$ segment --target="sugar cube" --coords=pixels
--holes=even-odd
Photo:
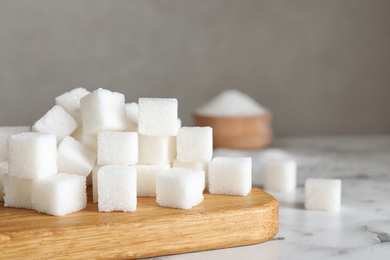
[[[90,94],[83,97],[80,102],[83,132],[88,135],[97,135],[98,132],[111,131],[121,131],[127,129],[127,119],[125,107],[125,98],[123,94],[99,88]]]
[[[139,164],[168,164],[172,162],[176,157],[176,137],[172,136],[147,136],[139,134],[139,140],[138,146],[139,152],[139,156],[138,160]]]
[[[33,181],[29,179],[22,179],[8,174],[4,174],[3,178],[4,194],[4,206],[7,207],[23,208],[28,209],[32,209],[31,196],[31,189]]]
[[[252,185],[252,157],[216,157],[209,163],[209,191],[211,194],[215,194],[236,195],[245,196],[251,191]]]
[[[172,165],[174,169],[175,168],[185,168],[199,170],[203,170],[205,173],[205,189],[209,190],[208,189],[208,171],[209,163],[199,162],[183,162],[176,160],[174,160]]]
[[[20,133],[25,132],[29,132],[31,129],[31,127],[27,126],[19,126],[13,127],[7,126],[9,127],[0,127],[0,161],[4,161],[8,160],[8,152],[7,141],[9,137],[9,136]]]
[[[95,164],[96,160],[96,154],[81,143],[73,138],[67,135],[60,144],[58,148],[58,154],[57,158],[58,164],[58,171],[62,173],[74,174],[83,175],[85,178],[91,172]]]
[[[99,132],[98,135],[98,140],[97,165],[135,165],[138,161],[138,134],[135,132]]]
[[[47,177],[56,173],[57,173],[57,151],[56,138],[54,134],[45,134],[28,132],[26,133],[22,133],[10,136],[8,142],[9,174],[20,178],[31,179],[37,179]]]
[[[330,211],[339,211],[341,203],[341,196],[342,184],[340,179],[328,179],[312,178],[308,178],[305,183],[305,208],[309,210]]]
[[[205,176],[204,171],[191,169],[179,168],[172,168],[157,175],[156,184],[156,200],[159,206],[183,209],[188,209],[199,204],[203,201],[203,192],[205,184]]]
[[[67,113],[69,113],[80,125],[81,121],[80,102],[81,98],[91,93],[90,92],[84,88],[76,88],[74,89],[59,96],[55,98],[56,105],[57,105],[61,106]]]
[[[139,105],[139,110],[138,125],[139,133],[143,135],[160,136],[176,136],[177,134],[178,103],[177,99],[171,98],[140,98],[138,103]]]
[[[167,170],[171,168],[171,164],[166,164],[164,165],[135,165],[137,173],[137,196],[142,197],[156,197],[156,178],[158,174]]]
[[[183,162],[210,162],[212,157],[213,149],[213,144],[212,127],[183,127],[179,129],[177,137],[177,160]]]
[[[288,192],[292,191],[296,189],[297,167],[295,160],[289,159],[279,159],[277,160],[272,160],[265,162],[264,171],[264,188],[267,190],[281,192]]]
[[[55,134],[58,143],[61,142],[64,137],[70,135],[75,131],[78,126],[78,124],[75,119],[60,106],[56,105],[50,109],[46,114],[37,121],[35,123],[32,127],[32,131],[35,132],[47,134]]]
[[[31,200],[33,208],[39,212],[57,216],[61,216],[84,209],[87,205],[86,182],[86,177],[73,174],[59,173],[43,179],[41,179],[33,182],[31,192]]]
[[[3,189],[4,191],[3,182],[4,174],[7,174],[8,172],[8,163],[7,161],[4,161],[0,162],[0,201],[5,201],[3,200],[4,194]]]
[[[97,174],[98,184],[98,208],[100,212],[121,211],[127,212],[136,210],[137,202],[137,175],[136,170],[134,166],[104,166],[99,169]]]

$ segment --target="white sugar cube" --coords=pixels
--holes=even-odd
[[[330,179],[308,178],[305,183],[305,208],[309,210],[330,211],[339,211],[341,203],[341,196],[342,184],[340,179]]]
[[[177,99],[171,98],[140,98],[138,102],[139,106],[138,129],[140,134],[144,135],[159,136],[176,136],[177,134],[178,103]]]
[[[97,165],[135,165],[138,161],[138,134],[135,132],[99,132],[98,135],[98,142]]]
[[[25,133],[22,133],[10,136],[8,142],[9,174],[20,178],[31,179],[37,179],[47,177],[56,173],[57,173],[57,151],[56,138],[54,134],[44,134],[29,132]]]
[[[121,211],[127,212],[136,210],[137,202],[137,175],[136,170],[134,166],[102,166],[98,171],[98,208],[100,212]]]
[[[210,162],[212,156],[213,150],[213,146],[212,127],[183,127],[179,129],[177,137],[177,160],[183,162]]]
[[[174,168],[185,168],[199,170],[203,170],[205,173],[205,189],[209,190],[208,189],[208,171],[209,163],[199,162],[183,162],[176,160],[174,160],[172,166]]]
[[[168,170],[157,175],[156,186],[156,191],[157,195],[156,200],[159,205],[165,207],[177,208],[182,209],[188,209],[193,207],[197,205],[203,201],[203,192],[205,184],[205,176],[204,171],[200,170],[189,169],[181,168],[172,168]]]
[[[172,162],[176,157],[176,137],[172,136],[147,136],[139,134],[138,140],[139,142],[139,156],[138,160],[139,164],[168,164]]]
[[[86,178],[83,176],[72,174],[59,173],[49,177],[35,181],[32,183],[31,199],[33,208],[39,212],[57,216],[61,216],[84,209],[87,205],[86,182]]]
[[[288,192],[292,191],[296,189],[297,171],[297,166],[295,161],[291,159],[280,159],[276,160],[272,160],[265,162],[264,169],[264,188],[267,190],[281,192]]]
[[[99,169],[105,166],[101,166],[95,165],[95,166],[92,171],[92,178],[93,196],[93,203],[98,203],[98,181],[97,174]]]
[[[3,199],[4,195],[4,191],[3,193],[4,188],[3,185],[3,181],[4,175],[8,173],[8,163],[7,161],[3,161],[1,162],[0,163],[0,201],[4,201]]]
[[[211,194],[215,194],[236,195],[245,196],[251,191],[252,185],[252,162],[251,157],[216,157],[209,163],[209,191]]]
[[[121,131],[127,129],[127,118],[125,108],[125,98],[123,94],[99,88],[90,94],[82,98],[80,102],[83,132],[88,135],[97,135],[98,132],[111,131]]]
[[[171,168],[171,164],[168,164],[164,165],[135,165],[137,173],[137,196],[142,197],[156,197],[156,180],[157,174],[158,174],[167,170]]]
[[[67,135],[60,144],[58,148],[58,154],[57,158],[58,166],[58,171],[62,173],[75,174],[81,175],[85,177],[91,172],[95,164],[96,160],[96,154],[81,143],[73,138]]]
[[[0,161],[4,161],[8,160],[8,150],[7,141],[9,137],[9,136],[20,133],[25,132],[29,132],[31,129],[31,127],[27,126],[19,126],[13,127],[7,126],[9,127],[0,127]]]
[[[83,97],[91,93],[90,92],[84,88],[76,88],[59,96],[55,98],[56,105],[60,106],[68,113],[79,123],[81,123],[80,101]]]
[[[4,194],[4,206],[7,207],[23,208],[28,209],[32,209],[31,196],[31,189],[33,181],[29,179],[21,179],[17,177],[8,174],[4,174],[3,178]]]
[[[42,117],[32,126],[32,131],[40,133],[49,134],[55,134],[58,143],[61,142],[64,137],[70,135],[75,131],[78,126],[78,124],[75,119],[60,106],[55,105]]]

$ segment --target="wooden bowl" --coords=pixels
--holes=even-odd
[[[194,113],[193,115],[196,126],[209,126],[213,128],[213,144],[214,148],[223,147],[223,148],[242,149],[258,149],[267,147],[270,143],[272,139],[271,119],[272,115],[268,113],[262,115],[252,116],[219,117],[204,116]]]

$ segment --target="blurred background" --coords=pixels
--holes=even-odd
[[[352,1],[334,0],[283,0],[238,0],[90,1],[52,1],[47,0],[25,1],[0,1],[0,126],[31,125],[53,106],[55,97],[76,87],[84,87],[91,91],[99,87],[105,88],[125,94],[127,103],[137,101],[139,97],[175,97],[179,99],[179,113],[184,125],[192,125],[192,111],[225,89],[237,89],[250,95],[262,105],[270,109],[274,115],[273,124],[276,137],[311,135],[390,134],[390,0],[356,0]]]

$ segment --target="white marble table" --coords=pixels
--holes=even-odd
[[[291,138],[275,140],[270,149],[265,151],[237,151],[222,149],[215,150],[215,155],[226,155],[233,156],[238,155],[253,156],[253,182],[255,186],[262,187],[262,162],[267,158],[278,156],[289,156],[295,158],[298,164],[298,187],[296,191],[286,194],[269,192],[279,200],[280,206],[280,228],[278,234],[270,241],[255,245],[169,256],[155,257],[160,260],[199,259],[324,259],[332,258],[343,259],[390,259],[390,136],[349,136],[345,137],[317,137]],[[303,183],[307,177],[342,178],[342,204],[341,211],[337,213],[310,211],[304,209],[303,202]]]

